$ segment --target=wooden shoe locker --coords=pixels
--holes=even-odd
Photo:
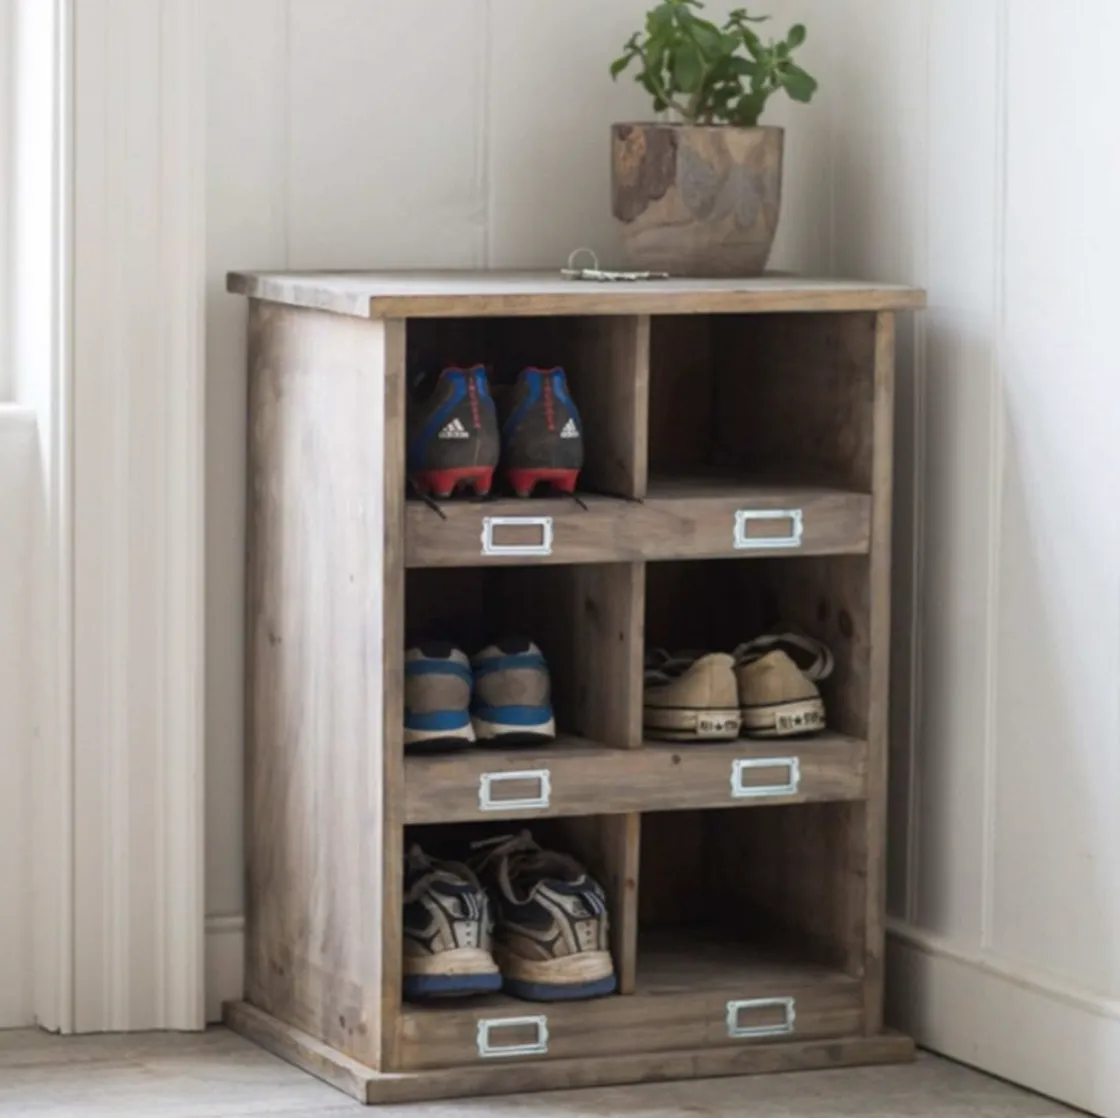
[[[911,1058],[912,1043],[882,1023],[893,376],[896,313],[923,305],[915,289],[790,278],[587,285],[551,275],[466,274],[232,274],[229,288],[250,297],[250,451],[247,694],[247,963],[245,1000],[225,1007],[229,1026],[368,1103],[890,1062]],[[548,1005],[495,997],[429,1005],[401,1003],[402,851],[413,838],[521,830],[582,857],[608,891],[620,994],[595,1001]],[[443,502],[443,515],[405,495],[405,364],[420,360],[564,366],[585,423],[584,505],[567,497]],[[775,622],[797,625],[830,643],[838,667],[823,687],[830,729],[813,738],[689,745],[642,740],[642,648],[730,648]],[[404,631],[426,616],[531,635],[549,658],[560,738],[550,747],[405,758],[402,746]]]

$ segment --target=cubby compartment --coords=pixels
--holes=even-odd
[[[832,675],[818,684],[826,706],[826,732],[810,738],[789,738],[758,747],[764,749],[814,747],[848,739],[867,740],[869,728],[873,613],[870,592],[871,565],[865,556],[792,557],[741,563],[733,560],[650,563],[646,575],[645,642],[647,648],[720,650],[728,652],[761,633],[792,628],[826,642],[836,661]]]
[[[636,993],[642,998],[712,995],[701,1002],[717,1020],[712,1031],[726,1042],[750,1039],[840,1035],[861,1031],[863,1019],[861,982],[864,966],[867,887],[858,854],[866,809],[861,803],[817,803],[726,812],[665,812],[642,816]]]
[[[837,490],[870,493],[872,473],[877,315],[818,313],[752,315],[660,316],[652,319],[650,349],[649,466],[651,496],[668,484],[684,480],[713,487],[736,487],[747,484],[811,493]]]
[[[410,376],[424,370],[480,364],[487,366],[495,399],[512,387],[521,369],[563,367],[572,398],[581,415],[584,461],[577,491],[625,498],[641,496],[645,485],[645,462],[635,433],[645,423],[648,325],[636,317],[531,317],[427,318],[410,320],[407,327],[406,367]],[[494,492],[495,516],[505,504],[525,516],[528,503],[555,503],[564,498],[546,497],[543,488],[529,501],[517,499],[498,486]]]
[[[532,1002],[503,993],[464,999],[403,1002],[397,1033],[396,1064],[401,1071],[467,1066],[479,1062],[574,1057],[605,1051],[630,1051],[624,1040],[619,1048],[618,1025],[626,1016],[625,996],[633,991],[636,928],[637,816],[597,816],[539,821],[526,828],[541,847],[574,856],[602,886],[606,895],[611,932],[611,954],[620,989],[615,995],[583,1001]],[[429,856],[457,862],[469,857],[474,842],[517,834],[523,827],[499,823],[407,827],[404,845],[418,844]]]
[[[406,755],[404,799],[407,822],[525,819],[592,812],[604,793],[597,765],[617,752],[640,744],[641,660],[640,628],[644,568],[635,563],[409,570],[405,582],[405,643],[441,634],[472,655],[494,637],[521,636],[538,644],[549,666],[557,740],[544,745],[475,748],[441,755]]]

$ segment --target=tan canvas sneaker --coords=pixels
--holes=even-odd
[[[743,731],[744,736],[764,738],[792,736],[819,732],[825,728],[825,707],[816,682],[832,674],[834,662],[831,652],[823,643],[798,633],[766,634],[737,648],[734,656]]]
[[[740,727],[739,698],[732,657],[724,653],[678,653],[674,655],[658,650],[647,654],[644,682],[643,732],[650,738],[673,741],[722,741],[738,738]]]

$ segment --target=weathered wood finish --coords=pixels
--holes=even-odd
[[[868,798],[864,812],[862,843],[852,843],[865,865],[865,942],[864,946],[865,1004],[865,1031],[872,1036],[883,1028],[885,945],[887,813],[888,791],[891,601],[891,565],[895,384],[895,315],[881,312],[877,317],[875,345],[874,442],[872,474],[875,501],[869,579],[869,737]]]
[[[796,760],[800,768],[800,785],[795,794],[763,797],[768,805],[862,799],[866,794],[866,742],[830,733],[813,738],[771,742],[744,739],[734,743],[673,745],[647,740],[640,749],[626,750],[598,746],[579,738],[563,739],[544,749],[474,750],[440,756],[411,756],[405,762],[403,811],[406,823],[467,822],[495,819],[528,820],[565,816],[740,807],[742,802],[731,797],[731,772],[735,760]],[[510,773],[547,770],[551,788],[549,807],[485,812],[479,809],[479,790],[483,774]],[[744,782],[749,786],[779,785],[788,779],[788,769],[780,765],[750,772]],[[531,779],[497,786],[496,797],[540,795],[540,781]]]
[[[573,352],[566,362],[570,389],[581,411],[585,460],[580,482],[589,489],[638,499],[645,495],[647,480],[646,434],[648,427],[648,393],[650,320],[648,316],[626,317],[592,317],[578,320],[579,328],[573,335]]]
[[[399,323],[365,324],[317,312],[253,304],[250,322],[250,400],[247,697],[247,996],[257,1006],[375,1068],[382,1063],[383,1024],[393,1025],[394,992],[399,989],[399,904],[395,899],[400,857],[394,834],[394,801],[384,793],[400,781],[400,583],[403,571],[400,467],[403,359]]]
[[[472,1096],[486,1096],[635,1083],[648,1083],[910,1062],[915,1057],[912,1039],[887,1032],[874,1037],[858,1036],[731,1047],[644,1053],[631,1056],[593,1056],[566,1060],[513,1062],[502,1066],[480,1065],[414,1073],[377,1073],[336,1052],[308,1033],[287,1025],[245,1003],[226,1004],[225,1023],[236,1032],[367,1104],[387,1104]]]
[[[515,566],[653,560],[741,557],[756,558],[775,553],[775,547],[737,552],[734,546],[735,513],[739,511],[801,510],[804,534],[798,555],[866,554],[870,546],[872,499],[863,493],[808,486],[737,482],[726,477],[692,478],[654,478],[647,495],[641,503],[596,496],[584,497],[584,507],[569,499],[555,498],[527,501],[514,498],[480,502],[457,499],[440,503],[442,516],[422,501],[406,501],[406,564],[410,567]],[[527,522],[536,517],[552,518],[552,554],[528,557],[516,554],[484,554],[482,542],[486,518],[525,518],[525,527],[490,528],[493,545],[544,544],[543,529]],[[757,530],[779,538],[790,533],[789,521],[779,517],[759,523]]]
[[[555,270],[534,272],[449,270],[360,273],[231,272],[227,277],[227,290],[257,299],[358,317],[441,318],[478,318],[520,316],[733,314],[740,315],[822,311],[839,312],[914,309],[925,305],[925,293],[909,286],[778,275],[743,279],[678,279],[637,284],[566,280]]]
[[[755,276],[764,271],[778,226],[781,199],[784,134],[781,128],[765,127],[743,128],[683,124],[629,123],[612,126],[612,202],[627,260],[635,268],[669,272],[676,276]]]
[[[231,1025],[365,1101],[393,1101],[910,1058],[909,1042],[882,1035],[883,889],[894,311],[922,301],[911,290],[781,279],[600,286],[491,276],[244,276],[230,282],[265,299],[252,302],[248,687],[248,1003],[228,1008]],[[527,826],[543,844],[575,853],[606,888],[620,995],[587,1004],[542,1006],[499,997],[421,1007],[401,1003],[401,864],[405,825],[409,840],[433,846]],[[444,501],[441,513],[404,497],[405,369],[419,363],[494,360],[498,389],[524,364],[566,366],[589,440],[586,508],[568,499]],[[822,685],[830,731],[808,739],[677,745],[642,740],[642,658],[645,647],[730,649],[773,625],[801,627],[831,645],[837,668]],[[546,748],[403,757],[403,648],[407,635],[435,622],[472,652],[493,633],[521,633],[537,641],[549,660],[560,739]],[[546,1056],[478,1057],[479,1019],[546,1014],[551,1038]],[[552,517],[551,555],[482,554],[486,517]],[[795,997],[796,1032],[782,1043],[728,1036],[727,1002],[746,1001],[744,1023],[774,1024],[784,1011],[758,999]],[[480,808],[482,776],[537,772],[496,788],[490,810]],[[547,807],[503,807],[502,799],[540,795],[542,769],[551,787]],[[497,542],[534,543],[531,524],[501,528]],[[740,526],[759,547],[735,547],[736,512],[765,512]],[[798,510],[803,524],[800,548],[782,548]],[[764,795],[733,795],[732,771]],[[801,782],[786,789],[796,760]]]
[[[634,996],[617,996],[590,1002],[529,1005],[513,998],[489,998],[485,1004],[438,1008],[406,1007],[401,1019],[402,1072],[503,1062],[509,1064],[534,1060],[560,1060],[578,1057],[625,1055],[716,1047],[741,1048],[766,1044],[766,1040],[729,1037],[727,1025],[727,1001],[794,997],[796,1018],[791,1040],[859,1034],[863,1024],[861,983],[838,973],[812,967],[753,965],[740,954],[713,955],[722,964],[696,974],[681,969],[682,960],[659,952],[642,964]],[[478,1022],[528,1017],[546,1017],[549,1044],[546,1056],[480,1057],[477,1046]],[[530,1041],[537,1034],[534,1026],[519,1034]],[[763,1010],[758,1010],[758,1024],[769,1023]],[[684,947],[685,960],[696,956]],[[509,1042],[519,1035],[511,1032]]]

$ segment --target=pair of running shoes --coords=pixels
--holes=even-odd
[[[467,367],[451,366],[436,372],[422,372],[411,384],[408,411],[407,471],[411,483],[421,495],[446,499],[459,490],[471,490],[478,497],[489,495],[499,469],[515,494],[528,498],[540,483],[563,493],[574,493],[583,461],[583,425],[563,368],[523,368],[510,389],[493,386],[484,364]]]

